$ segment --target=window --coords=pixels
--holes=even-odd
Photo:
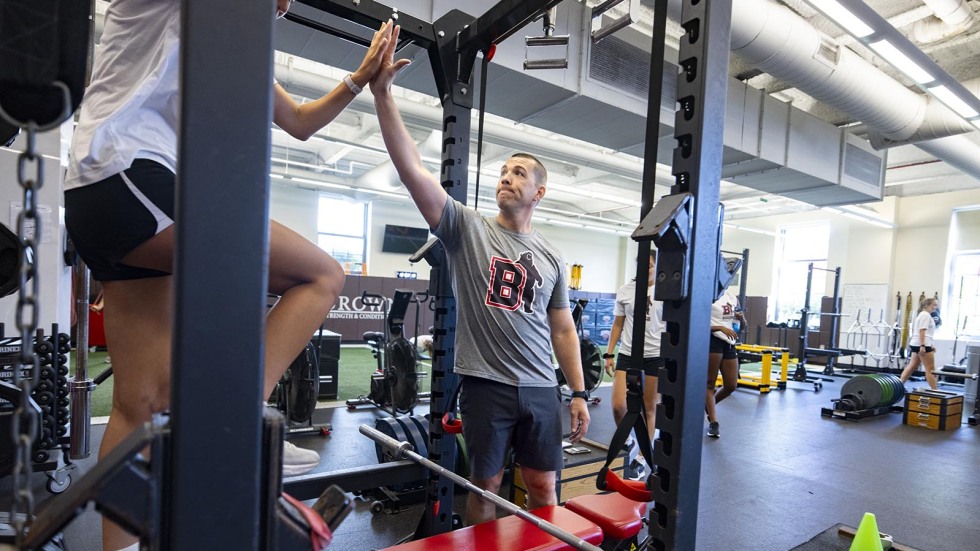
[[[805,303],[808,278],[808,267],[811,262],[815,268],[826,269],[829,247],[830,223],[815,224],[786,226],[780,228],[776,243],[775,260],[774,288],[771,295],[774,299],[769,306],[769,318],[777,323],[790,323],[792,319],[798,321]],[[820,300],[826,289],[827,273],[823,270],[814,270],[812,275],[810,299],[810,312],[819,312]],[[819,328],[820,316],[810,316],[809,321],[810,328]]]
[[[951,290],[950,299],[941,305],[943,326],[949,325],[952,329],[952,335],[960,337],[975,337],[980,336],[980,252],[957,253],[953,258],[950,283]]]
[[[346,273],[360,275],[365,273],[364,266],[366,262],[367,204],[350,200],[340,199],[321,195],[318,202],[317,245],[335,258],[344,268]]]
[[[971,338],[980,336],[980,207],[972,206],[955,209],[952,217],[949,238],[949,275],[946,281],[946,297],[940,304],[943,323],[940,330],[946,338],[966,337]]]

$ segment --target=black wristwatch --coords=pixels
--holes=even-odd
[[[574,391],[570,394],[572,399],[577,398],[581,398],[587,401],[589,400],[589,393],[586,391]]]
[[[614,354],[608,353],[604,353],[602,356],[603,359],[613,359],[617,356]]]

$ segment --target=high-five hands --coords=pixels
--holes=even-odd
[[[387,91],[390,87],[397,73],[403,68],[410,64],[412,61],[405,59],[394,61],[394,55],[398,40],[398,36],[400,32],[400,26],[394,25],[390,20],[386,24],[389,28],[390,35],[382,53],[379,67],[370,81],[371,92],[376,94],[380,92]]]
[[[375,32],[368,50],[359,67],[351,76],[351,77],[357,85],[363,88],[373,79],[381,66],[383,58],[390,44],[396,42],[397,38],[397,30],[390,19],[379,28],[379,30]]]

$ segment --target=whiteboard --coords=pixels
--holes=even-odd
[[[845,314],[845,322],[841,324],[843,329],[855,322],[855,316],[860,309],[860,322],[867,323],[870,308],[870,318],[872,323],[878,322],[881,318],[882,309],[884,309],[884,322],[893,324],[896,311],[894,297],[889,296],[887,284],[844,284],[843,288],[841,313]]]

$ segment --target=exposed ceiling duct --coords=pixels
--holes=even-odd
[[[485,120],[484,133],[488,141],[518,151],[526,150],[535,154],[596,169],[634,179],[642,175],[643,165],[642,160],[623,155],[609,154],[590,146],[574,144],[540,135],[520,132],[511,125]],[[317,74],[277,64],[274,77],[288,90],[308,97],[318,97],[337,86],[339,81]],[[441,129],[443,112],[440,107],[430,106],[401,98],[396,98],[400,113],[407,123],[430,129]],[[368,91],[355,98],[350,107],[359,111],[371,113],[375,111],[372,97]],[[477,112],[472,113],[475,121]]]
[[[849,49],[838,45],[793,11],[770,0],[740,0],[733,4],[731,35],[732,51],[749,64],[791,84],[812,97],[847,113],[867,124],[871,131],[872,141],[877,147],[916,142],[973,131],[973,127],[945,106],[930,97],[912,91]]]
[[[592,44],[586,33],[571,33],[569,50],[583,52],[579,59],[571,59],[568,69],[561,71],[535,71],[533,76],[523,71],[524,45],[509,41],[499,45],[489,72],[488,111],[515,120],[528,120],[537,127],[589,141],[605,147],[559,141],[552,137],[520,131],[513,124],[487,121],[484,131],[488,142],[636,180],[642,179],[646,104],[649,76],[649,39],[631,30]],[[782,194],[822,206],[879,200],[883,193],[884,155],[875,153],[865,140],[848,136],[839,128],[732,78],[729,87],[725,131],[724,174],[733,182],[766,193]],[[660,148],[657,161],[666,165],[671,161],[674,144],[672,127],[678,67],[665,61],[661,102]],[[313,98],[335,84],[321,75],[287,66],[276,68],[276,78],[290,90]],[[431,94],[431,73],[427,57],[418,53],[396,82],[400,87]],[[325,63],[338,66],[337,59],[354,57],[353,52],[319,43],[321,36],[290,35],[290,41],[302,42],[301,56],[315,55]],[[398,103],[405,121],[427,128],[441,128],[441,108],[403,99]],[[563,27],[571,30],[582,22],[587,5],[565,4]],[[354,109],[374,112],[373,104],[362,96],[355,100]],[[912,98],[916,95],[889,81]],[[544,97],[548,107],[535,107]],[[909,127],[912,132],[924,115]],[[609,153],[610,148],[629,155]],[[820,187],[821,193],[806,193]],[[852,166],[864,167],[855,173]],[[667,174],[664,183],[673,183]]]
[[[917,21],[912,28],[912,35],[914,40],[922,44],[932,43],[940,40],[947,39],[962,33],[971,27],[975,21],[973,10],[966,0],[923,0],[924,4],[932,10],[935,16],[924,20]]]
[[[730,79],[726,115],[722,177],[731,182],[768,193],[773,193],[818,206],[831,206],[880,200],[883,195],[885,158],[882,152],[874,151],[868,142],[735,79]]]

